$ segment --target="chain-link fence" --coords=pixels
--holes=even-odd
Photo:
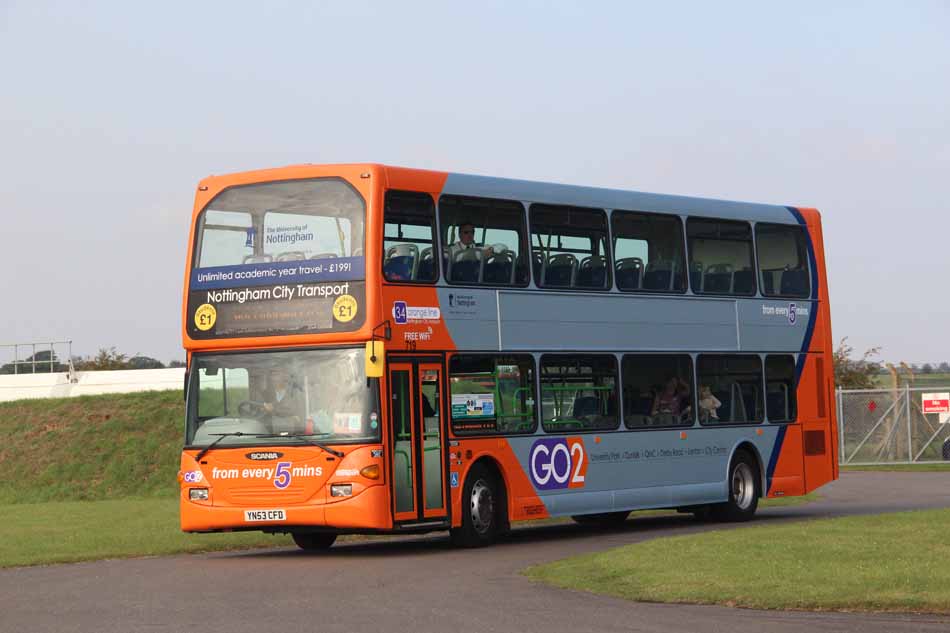
[[[906,386],[896,389],[862,390],[837,390],[837,405],[841,453],[840,462],[845,464],[905,463],[950,460],[950,413],[925,413],[933,408],[932,403],[924,407],[923,394],[938,394],[950,392],[950,387],[911,388]]]

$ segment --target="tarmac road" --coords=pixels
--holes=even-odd
[[[759,611],[702,606],[644,604],[551,588],[530,582],[518,573],[529,565],[654,538],[722,528],[679,517],[633,519],[622,529],[606,532],[570,524],[516,529],[508,539],[493,547],[475,550],[453,550],[443,534],[336,545],[329,554],[311,554],[289,549],[152,558],[0,570],[0,632],[68,632],[125,633],[155,631],[259,633],[408,631],[413,633],[480,632],[587,632],[641,631],[649,633],[803,631],[880,633],[950,631],[950,616],[915,616]],[[823,500],[802,506],[761,510],[760,522],[805,519],[950,506],[950,473],[868,473],[845,473],[840,480],[822,489]]]

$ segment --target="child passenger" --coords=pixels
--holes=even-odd
[[[699,405],[701,421],[707,421],[711,419],[718,420],[718,409],[722,403],[712,393],[709,385],[701,385],[699,393]]]

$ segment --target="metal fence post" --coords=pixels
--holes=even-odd
[[[912,442],[911,406],[910,405],[910,389],[909,384],[905,384],[905,411],[907,420],[906,424],[907,430],[908,458],[908,462],[914,462]]]
[[[845,446],[844,423],[843,398],[842,388],[838,385],[836,402],[839,440],[839,451],[840,453],[839,464],[843,464],[845,459],[846,451]]]

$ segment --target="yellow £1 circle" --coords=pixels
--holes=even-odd
[[[214,306],[206,303],[198,307],[195,313],[194,319],[195,325],[200,331],[208,331],[213,327],[216,321],[216,310]]]
[[[358,309],[358,304],[355,298],[350,295],[342,295],[335,300],[332,308],[334,319],[343,323],[351,321],[356,316]]]

